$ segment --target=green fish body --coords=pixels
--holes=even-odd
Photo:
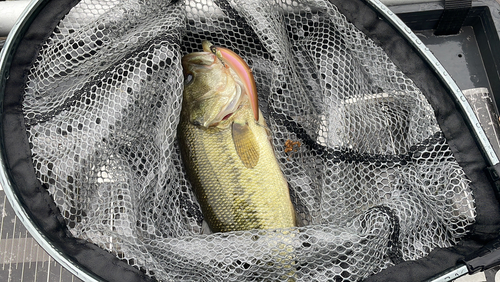
[[[208,50],[189,54],[182,59],[185,81],[181,114],[178,129],[178,136],[183,162],[186,169],[188,178],[194,189],[197,198],[201,206],[205,221],[213,232],[223,232],[256,229],[268,229],[287,228],[295,226],[295,213],[290,199],[288,185],[275,157],[268,129],[260,111],[258,121],[254,117],[249,100],[238,78],[231,69],[224,65],[218,57]]]

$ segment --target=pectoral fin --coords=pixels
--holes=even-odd
[[[232,125],[232,135],[234,144],[238,155],[243,164],[248,168],[252,168],[256,166],[259,160],[259,155],[258,144],[255,136],[251,130],[248,124],[242,124],[235,122]]]

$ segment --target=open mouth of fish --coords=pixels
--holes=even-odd
[[[217,126],[221,122],[230,119],[239,109],[243,107],[245,100],[250,100],[252,94],[244,95],[246,90],[244,83],[241,80],[239,75],[231,68],[229,68],[233,74],[232,76],[236,83],[235,92],[228,103],[222,106],[219,112],[212,120],[201,125],[205,127],[210,127]],[[219,59],[216,55],[211,52],[195,52],[185,56],[184,60],[189,62],[191,64],[196,64],[198,68],[211,68]],[[193,82],[194,78],[193,74],[186,72],[184,74],[184,82],[186,86]],[[207,92],[206,96],[201,96],[198,100],[208,99],[212,98],[210,92]],[[208,56],[200,56],[202,55],[210,55]]]
[[[222,109],[215,119],[216,121],[218,120],[223,121],[227,120],[236,112],[242,107],[242,94],[241,87],[238,86],[237,89],[236,93],[229,103],[224,107]]]

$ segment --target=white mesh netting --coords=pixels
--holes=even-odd
[[[113,253],[161,281],[252,281],[273,280],[320,281],[357,281],[395,263],[425,256],[434,248],[453,245],[463,236],[475,217],[474,202],[466,176],[455,160],[435,119],[432,109],[418,88],[390,61],[385,52],[351,24],[333,5],[326,1],[209,1],[205,0],[170,3],[166,1],[106,1],[82,0],[61,22],[41,50],[29,74],[23,105],[36,174],[52,195],[74,236],[88,240]],[[183,86],[181,56],[200,49],[204,39],[238,52],[251,66],[257,83],[260,105],[272,133],[277,158],[287,179],[300,226],[288,232],[263,232],[259,230],[216,234],[201,234],[203,215],[185,176],[176,140]],[[285,149],[294,143],[292,152]]]

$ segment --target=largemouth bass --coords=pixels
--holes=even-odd
[[[269,131],[260,110],[251,108],[256,102],[255,93],[247,93],[249,88],[240,78],[243,74],[234,68],[238,61],[229,62],[228,53],[221,53],[207,42],[203,42],[203,52],[190,53],[182,58],[182,63],[185,81],[181,114],[178,129],[178,135],[182,158],[187,172],[188,179],[192,185],[203,212],[204,218],[213,232],[224,232],[241,230],[286,228],[295,226],[295,212],[289,196],[288,184],[281,171],[275,156],[270,139]]]

